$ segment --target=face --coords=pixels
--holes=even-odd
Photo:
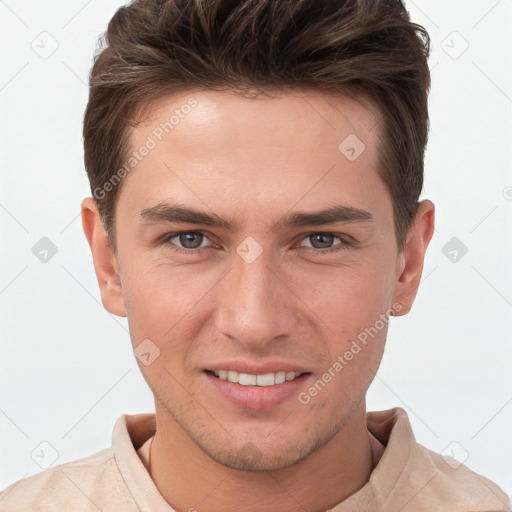
[[[119,287],[117,302],[105,291],[103,298],[108,310],[128,317],[133,347],[147,359],[138,365],[155,396],[157,418],[177,424],[202,451],[221,464],[238,469],[273,470],[291,466],[337,437],[355,410],[364,406],[364,396],[381,360],[390,312],[403,315],[410,307],[400,283],[406,260],[396,246],[391,197],[377,170],[378,112],[374,107],[340,95],[312,92],[247,99],[228,92],[188,91],[154,103],[150,117],[131,132],[131,150],[152,147],[123,181],[115,212]]]

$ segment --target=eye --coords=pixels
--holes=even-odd
[[[172,245],[171,249],[177,252],[189,253],[202,252],[197,250],[208,246],[201,244],[208,239],[204,233],[193,231],[185,231],[166,235],[163,242]]]
[[[345,249],[349,245],[349,242],[333,233],[325,232],[319,232],[317,233],[312,233],[306,236],[303,240],[311,240],[311,248],[320,250],[316,252],[324,253],[328,253],[336,251]],[[332,244],[336,239],[340,240],[341,243],[336,244],[332,248]]]

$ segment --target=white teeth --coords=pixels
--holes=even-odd
[[[286,379],[286,372],[282,371],[280,371],[275,374],[275,383],[277,384],[284,383]]]
[[[253,386],[257,384],[257,377],[259,376],[249,374],[241,373],[240,372],[238,379],[238,383],[242,385],[253,385]]]
[[[229,370],[214,370],[213,373],[222,380],[228,380],[229,382],[236,383],[247,386],[271,386],[275,384],[281,384],[286,381],[290,381],[301,375],[300,373],[279,371],[274,373],[270,373],[258,375],[247,374]]]
[[[234,383],[238,383],[239,381],[239,373],[234,371],[228,371],[227,374],[227,380]]]
[[[269,374],[260,375],[256,376],[256,380],[255,384],[259,386],[270,386],[275,384],[275,374],[273,373],[267,373]]]

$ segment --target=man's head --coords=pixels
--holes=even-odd
[[[94,197],[83,201],[83,223],[93,254],[104,305],[111,313],[128,317],[132,342],[140,355],[141,369],[155,396],[157,416],[163,425],[173,423],[213,460],[237,469],[278,469],[292,466],[336,438],[356,414],[360,420],[366,392],[380,363],[390,316],[409,312],[421,277],[424,255],[433,232],[433,205],[427,201],[419,203],[427,128],[426,98],[428,85],[426,49],[399,2],[235,1],[198,2],[138,2],[117,12],[109,26],[106,47],[94,65],[84,129],[85,157]],[[239,384],[231,384],[219,377],[226,371],[244,373]],[[282,385],[282,371],[303,375]],[[241,386],[256,374],[259,386]],[[138,156],[127,168],[122,165],[134,151]]]
[[[411,22],[401,0],[261,0],[257,2],[246,0],[139,0],[119,9],[110,22],[105,35],[105,43],[96,56],[90,79],[90,95],[84,119],[84,156],[91,187],[107,232],[115,249],[115,204],[123,185],[124,177],[138,165],[139,156],[131,156],[136,149],[129,141],[131,130],[144,117],[147,107],[160,98],[196,87],[233,90],[251,97],[258,91],[269,94],[292,89],[310,88],[372,98],[380,110],[374,128],[379,140],[378,173],[391,191],[397,244],[403,249],[408,225],[415,215],[423,181],[423,158],[428,132],[427,96],[430,85],[430,76],[426,59],[429,51],[429,36],[423,28]],[[178,112],[159,135],[166,135],[178,123],[185,112]]]

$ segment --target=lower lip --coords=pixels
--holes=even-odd
[[[298,394],[305,381],[310,377],[309,373],[304,374],[291,381],[287,381],[283,383],[270,386],[246,386],[221,379],[206,371],[203,371],[206,377],[216,391],[223,397],[239,407],[255,410],[269,409],[278,406]]]

